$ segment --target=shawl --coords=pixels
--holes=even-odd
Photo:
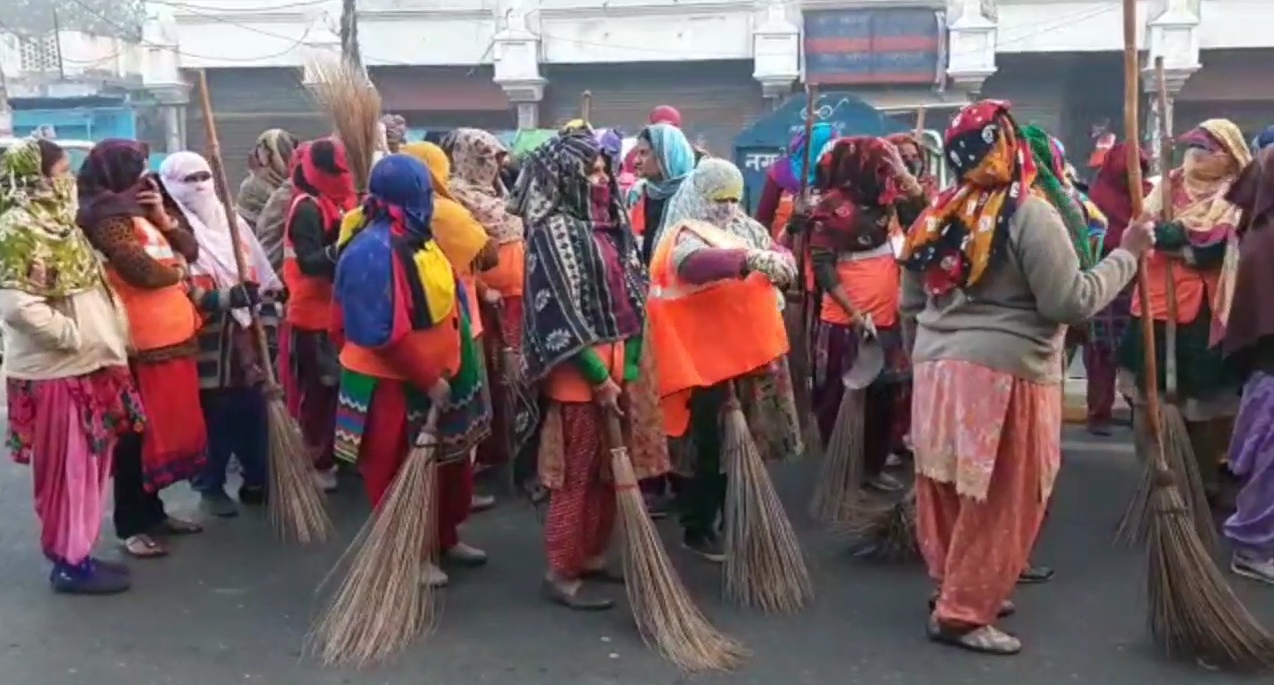
[[[195,152],[183,151],[168,156],[161,165],[159,174],[165,189],[174,200],[190,225],[199,247],[198,258],[191,266],[191,273],[209,276],[218,288],[228,288],[240,282],[231,229],[224,207],[217,196],[210,166],[205,158]],[[256,272],[248,277],[266,290],[277,290],[281,288],[281,282],[271,266],[264,250],[244,220],[236,215],[236,229],[239,237],[240,254],[246,264]],[[251,322],[248,310],[240,308],[232,313],[237,322],[246,327]]]
[[[1173,170],[1168,176],[1174,221],[1182,225],[1190,244],[1197,248],[1225,242],[1226,247],[1217,286],[1210,303],[1213,314],[1210,342],[1214,344],[1220,342],[1228,322],[1239,258],[1239,248],[1236,228],[1240,219],[1239,210],[1226,196],[1241,171],[1253,160],[1239,129],[1232,122],[1222,119],[1209,119],[1182,136],[1182,141],[1205,149],[1212,153],[1206,161],[1199,161],[1195,155],[1188,155],[1182,167]],[[1163,193],[1154,192],[1146,200],[1146,211],[1152,215],[1162,215]]]
[[[923,275],[926,291],[931,295],[941,295],[975,286],[990,268],[998,264],[1008,237],[1011,220],[1036,176],[1035,165],[1006,101],[985,100],[968,106],[959,112],[945,131],[944,146],[949,163],[959,179],[955,185],[939,194],[908,232],[900,259],[908,269]]]
[[[1256,156],[1261,150],[1274,144],[1274,124],[1262,130],[1253,140],[1251,146],[1253,155]]]
[[[340,304],[347,338],[359,346],[375,349],[392,344],[411,331],[427,329],[446,319],[455,309],[457,289],[454,271],[430,231],[434,194],[428,171],[424,164],[409,155],[393,154],[387,156],[373,167],[369,183],[369,194],[361,213],[363,224],[341,249],[335,280],[335,295]]]
[[[439,245],[457,271],[464,275],[472,272],[472,264],[489,240],[487,232],[466,208],[454,199],[449,186],[450,163],[446,155],[438,145],[426,142],[414,142],[402,146],[402,152],[415,158],[426,166],[433,190],[433,217],[431,223],[431,230]]]
[[[1090,190],[1089,197],[1105,216],[1108,223],[1103,243],[1103,251],[1108,252],[1118,247],[1122,239],[1123,232],[1132,218],[1132,201],[1128,190],[1127,175],[1127,143],[1119,142],[1114,144],[1105,156]],[[1143,177],[1143,197],[1149,194],[1153,186],[1147,180],[1149,169],[1149,157],[1144,150],[1139,150]]]
[[[819,199],[811,215],[812,233],[810,246],[829,250],[835,253],[872,250],[889,241],[893,204],[900,194],[898,170],[904,167],[897,148],[882,138],[867,136],[855,136],[837,139],[830,152],[819,158],[817,170]]]
[[[293,161],[293,197],[306,196],[313,200],[318,206],[324,219],[325,227],[337,225],[344,214],[357,205],[357,192],[352,174],[349,170],[344,145],[336,139],[328,138],[304,143],[297,148]]]
[[[1089,270],[1097,261],[1094,251],[1084,207],[1078,192],[1068,185],[1064,154],[1059,144],[1043,129],[1034,125],[1028,125],[1021,128],[1022,137],[1027,143],[1038,173],[1032,186],[1032,192],[1052,205],[1058,212],[1068,232],[1082,269]]]
[[[672,199],[666,212],[669,218],[667,225],[676,225],[689,220],[703,221],[722,229],[743,240],[751,247],[758,249],[770,249],[773,245],[769,232],[758,222],[747,215],[740,206],[744,185],[743,176],[738,167],[726,160],[715,158],[707,158],[695,169]],[[665,232],[660,240],[670,240],[671,232]]]
[[[507,212],[507,191],[500,180],[499,171],[508,151],[490,132],[471,128],[461,128],[452,133],[450,193],[481,224],[490,238],[499,245],[522,240],[524,232],[521,218]]]
[[[274,191],[287,180],[292,157],[298,144],[297,138],[283,129],[275,128],[263,132],[258,138],[250,159],[253,171],[241,184],[238,195],[237,210],[254,228],[257,224],[260,214]]]
[[[555,366],[596,345],[624,340],[640,333],[648,280],[632,231],[626,228],[626,215],[619,203],[614,177],[608,175],[609,192],[604,217],[597,217],[589,175],[601,149],[591,132],[578,131],[559,135],[529,154],[510,200],[510,211],[523,217],[526,228],[526,266],[523,328],[524,376],[530,383],[544,378]],[[615,293],[607,277],[606,262],[600,240],[613,239],[618,262],[622,267],[626,293]],[[618,317],[618,298],[625,297],[635,317]],[[622,230],[602,232],[594,230],[598,221],[616,223]]]
[[[0,268],[0,288],[17,290],[36,296],[51,298],[62,298],[90,290],[103,282],[102,268],[84,233],[77,226],[75,220],[77,210],[74,181],[70,178],[48,179],[42,173],[42,158],[39,146],[34,139],[19,141],[8,148],[0,159]]]
[[[386,151],[391,153],[399,152],[401,147],[407,142],[408,126],[406,119],[400,115],[392,114],[384,114],[380,120],[384,133]]]
[[[816,182],[814,167],[804,174],[806,139],[802,129],[792,139],[788,147],[786,155],[775,162],[771,167],[771,177],[785,191],[793,195],[800,191],[802,176],[810,187]],[[816,161],[819,153],[835,138],[835,131],[831,124],[826,122],[817,122],[811,128],[811,137],[815,154],[811,156],[811,160]]]
[[[652,124],[642,131],[642,137],[648,141],[657,160],[663,177],[656,181],[648,179],[644,185],[645,191],[653,199],[664,200],[674,195],[679,187],[695,166],[695,155],[692,147],[680,129],[668,124]]]
[[[148,154],[145,146],[137,141],[122,139],[107,139],[95,144],[79,170],[77,177],[79,204],[76,220],[81,227],[90,228],[107,219],[118,217],[142,217],[146,213],[136,199],[137,193],[142,189],[140,181],[148,166]]]
[[[1245,359],[1263,342],[1266,346],[1274,342],[1274,300],[1269,296],[1274,290],[1274,270],[1269,267],[1274,258],[1274,146],[1260,149],[1254,162],[1248,165],[1230,189],[1228,199],[1241,209],[1243,217],[1239,228],[1241,245],[1229,321],[1222,343],[1223,353],[1228,357],[1238,356]]]

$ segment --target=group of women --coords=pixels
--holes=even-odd
[[[24,141],[0,157],[0,293],[13,455],[33,465],[41,539],[56,591],[114,593],[130,586],[127,566],[93,557],[106,485],[114,478],[116,534],[135,558],[166,555],[165,535],[198,533],[199,525],[168,516],[157,493],[177,481],[191,480],[212,515],[225,516],[266,499],[264,364],[276,363],[314,465],[317,487],[336,488],[335,462],[352,462],[373,505],[383,498],[421,429],[438,439],[437,557],[420,582],[445,586],[451,569],[483,565],[486,552],[461,540],[459,529],[474,506],[473,465],[511,461],[517,482],[546,497],[544,596],[567,609],[600,610],[615,604],[606,586],[624,581],[606,562],[617,506],[609,449],[621,438],[648,496],[674,486],[684,548],[708,561],[722,561],[722,412],[740,405],[762,456],[776,460],[808,451],[795,398],[808,381],[824,436],[834,427],[848,374],[867,344],[883,349],[884,367],[868,381],[864,441],[867,485],[887,493],[906,487],[885,469],[887,459],[915,453],[918,542],[935,585],[928,630],[935,641],[981,652],[1016,653],[1021,643],[994,624],[1012,611],[1011,588],[1024,577],[1060,463],[1063,363],[1076,337],[1125,294],[1143,255],[1161,272],[1150,315],[1175,320],[1182,396],[1195,403],[1200,455],[1219,457],[1217,419],[1234,415],[1246,379],[1231,467],[1254,476],[1226,530],[1240,544],[1235,571],[1271,579],[1269,453],[1274,319],[1255,296],[1264,276],[1256,269],[1271,203],[1265,150],[1253,161],[1230,123],[1210,121],[1185,137],[1186,164],[1170,174],[1172,223],[1131,216],[1116,149],[1087,199],[1054,138],[1015,122],[1006,102],[984,101],[963,108],[946,131],[944,155],[958,182],[937,190],[916,137],[838,137],[821,124],[776,165],[756,220],[743,210],[743,178],[733,163],[697,153],[675,123],[652,123],[638,134],[633,193],[621,193],[619,149],[580,120],[526,156],[511,188],[503,180],[509,154],[490,132],[458,128],[439,144],[396,141],[372,167],[366,189],[357,190],[344,147],[335,137],[303,142],[278,129],[262,134],[233,216],[218,202],[209,163],[193,151],[171,155],[157,174],[146,173],[144,149],[131,141],[102,141],[75,176],[51,141]],[[811,378],[793,378],[783,312],[791,288],[818,294]],[[270,359],[262,359],[248,325],[254,307],[270,330]],[[232,454],[243,475],[236,502],[224,489]],[[1244,361],[1235,381],[1208,364],[1212,358]],[[1134,375],[1137,327],[1118,351]],[[1116,354],[1109,332],[1098,349]]]

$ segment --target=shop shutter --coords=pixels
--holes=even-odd
[[[984,83],[981,96],[985,98],[1007,100],[1012,103],[1012,113],[1019,125],[1037,125],[1050,132],[1060,132],[1063,124],[1062,113],[1065,107],[1065,90],[1061,82],[1062,71],[1042,72],[1024,67],[1016,68],[1011,65],[1004,65]]]
[[[585,90],[591,93],[592,122],[595,126],[620,128],[626,135],[633,135],[647,124],[650,110],[657,105],[671,105],[681,112],[684,130],[692,143],[703,147],[716,156],[732,158],[732,138],[767,111],[760,85],[752,77],[752,61],[712,61],[687,63],[638,63],[595,65],[549,65],[544,69],[548,83],[541,107],[541,127],[554,128],[579,116],[580,96]]]

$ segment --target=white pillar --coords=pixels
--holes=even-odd
[[[754,69],[753,78],[761,84],[765,98],[777,101],[790,93],[793,82],[800,78],[800,42],[801,32],[797,25],[788,19],[788,12],[784,0],[765,0],[762,14],[754,29],[752,39],[754,58]]]
[[[994,0],[948,0],[948,57],[947,74],[956,88],[976,97],[986,79],[996,72],[997,28],[996,6]]]
[[[501,87],[517,110],[517,124],[519,129],[537,128],[538,124],[538,104],[543,98],[546,81],[540,73],[539,64],[540,36],[530,29],[527,12],[521,0],[506,0],[498,4],[497,25],[499,29],[494,38],[493,56],[494,82]]]
[[[1200,53],[1198,0],[1158,0],[1147,14],[1146,38],[1148,54],[1141,81],[1151,103],[1151,116],[1146,127],[1155,173],[1162,173],[1158,141],[1160,117],[1166,118],[1168,131],[1173,132],[1173,102],[1185,83],[1201,66],[1199,58]],[[1155,61],[1162,57],[1164,65],[1164,85],[1168,98],[1167,112],[1160,112],[1158,104],[1158,83]]]

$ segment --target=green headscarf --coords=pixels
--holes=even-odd
[[[32,139],[21,141],[8,148],[0,158],[0,289],[18,290],[37,296],[53,298],[65,297],[89,290],[104,282],[101,265],[86,237],[75,221],[77,206],[74,178],[70,177],[50,179],[43,176],[39,144]]]
[[[1077,198],[1069,191],[1059,175],[1065,167],[1065,161],[1055,147],[1051,136],[1039,126],[1028,125],[1021,128],[1022,135],[1027,140],[1038,170],[1034,184],[1036,189],[1059,213],[1070,235],[1082,268],[1086,270],[1094,266],[1097,260],[1088,235],[1088,223],[1084,217]]]

